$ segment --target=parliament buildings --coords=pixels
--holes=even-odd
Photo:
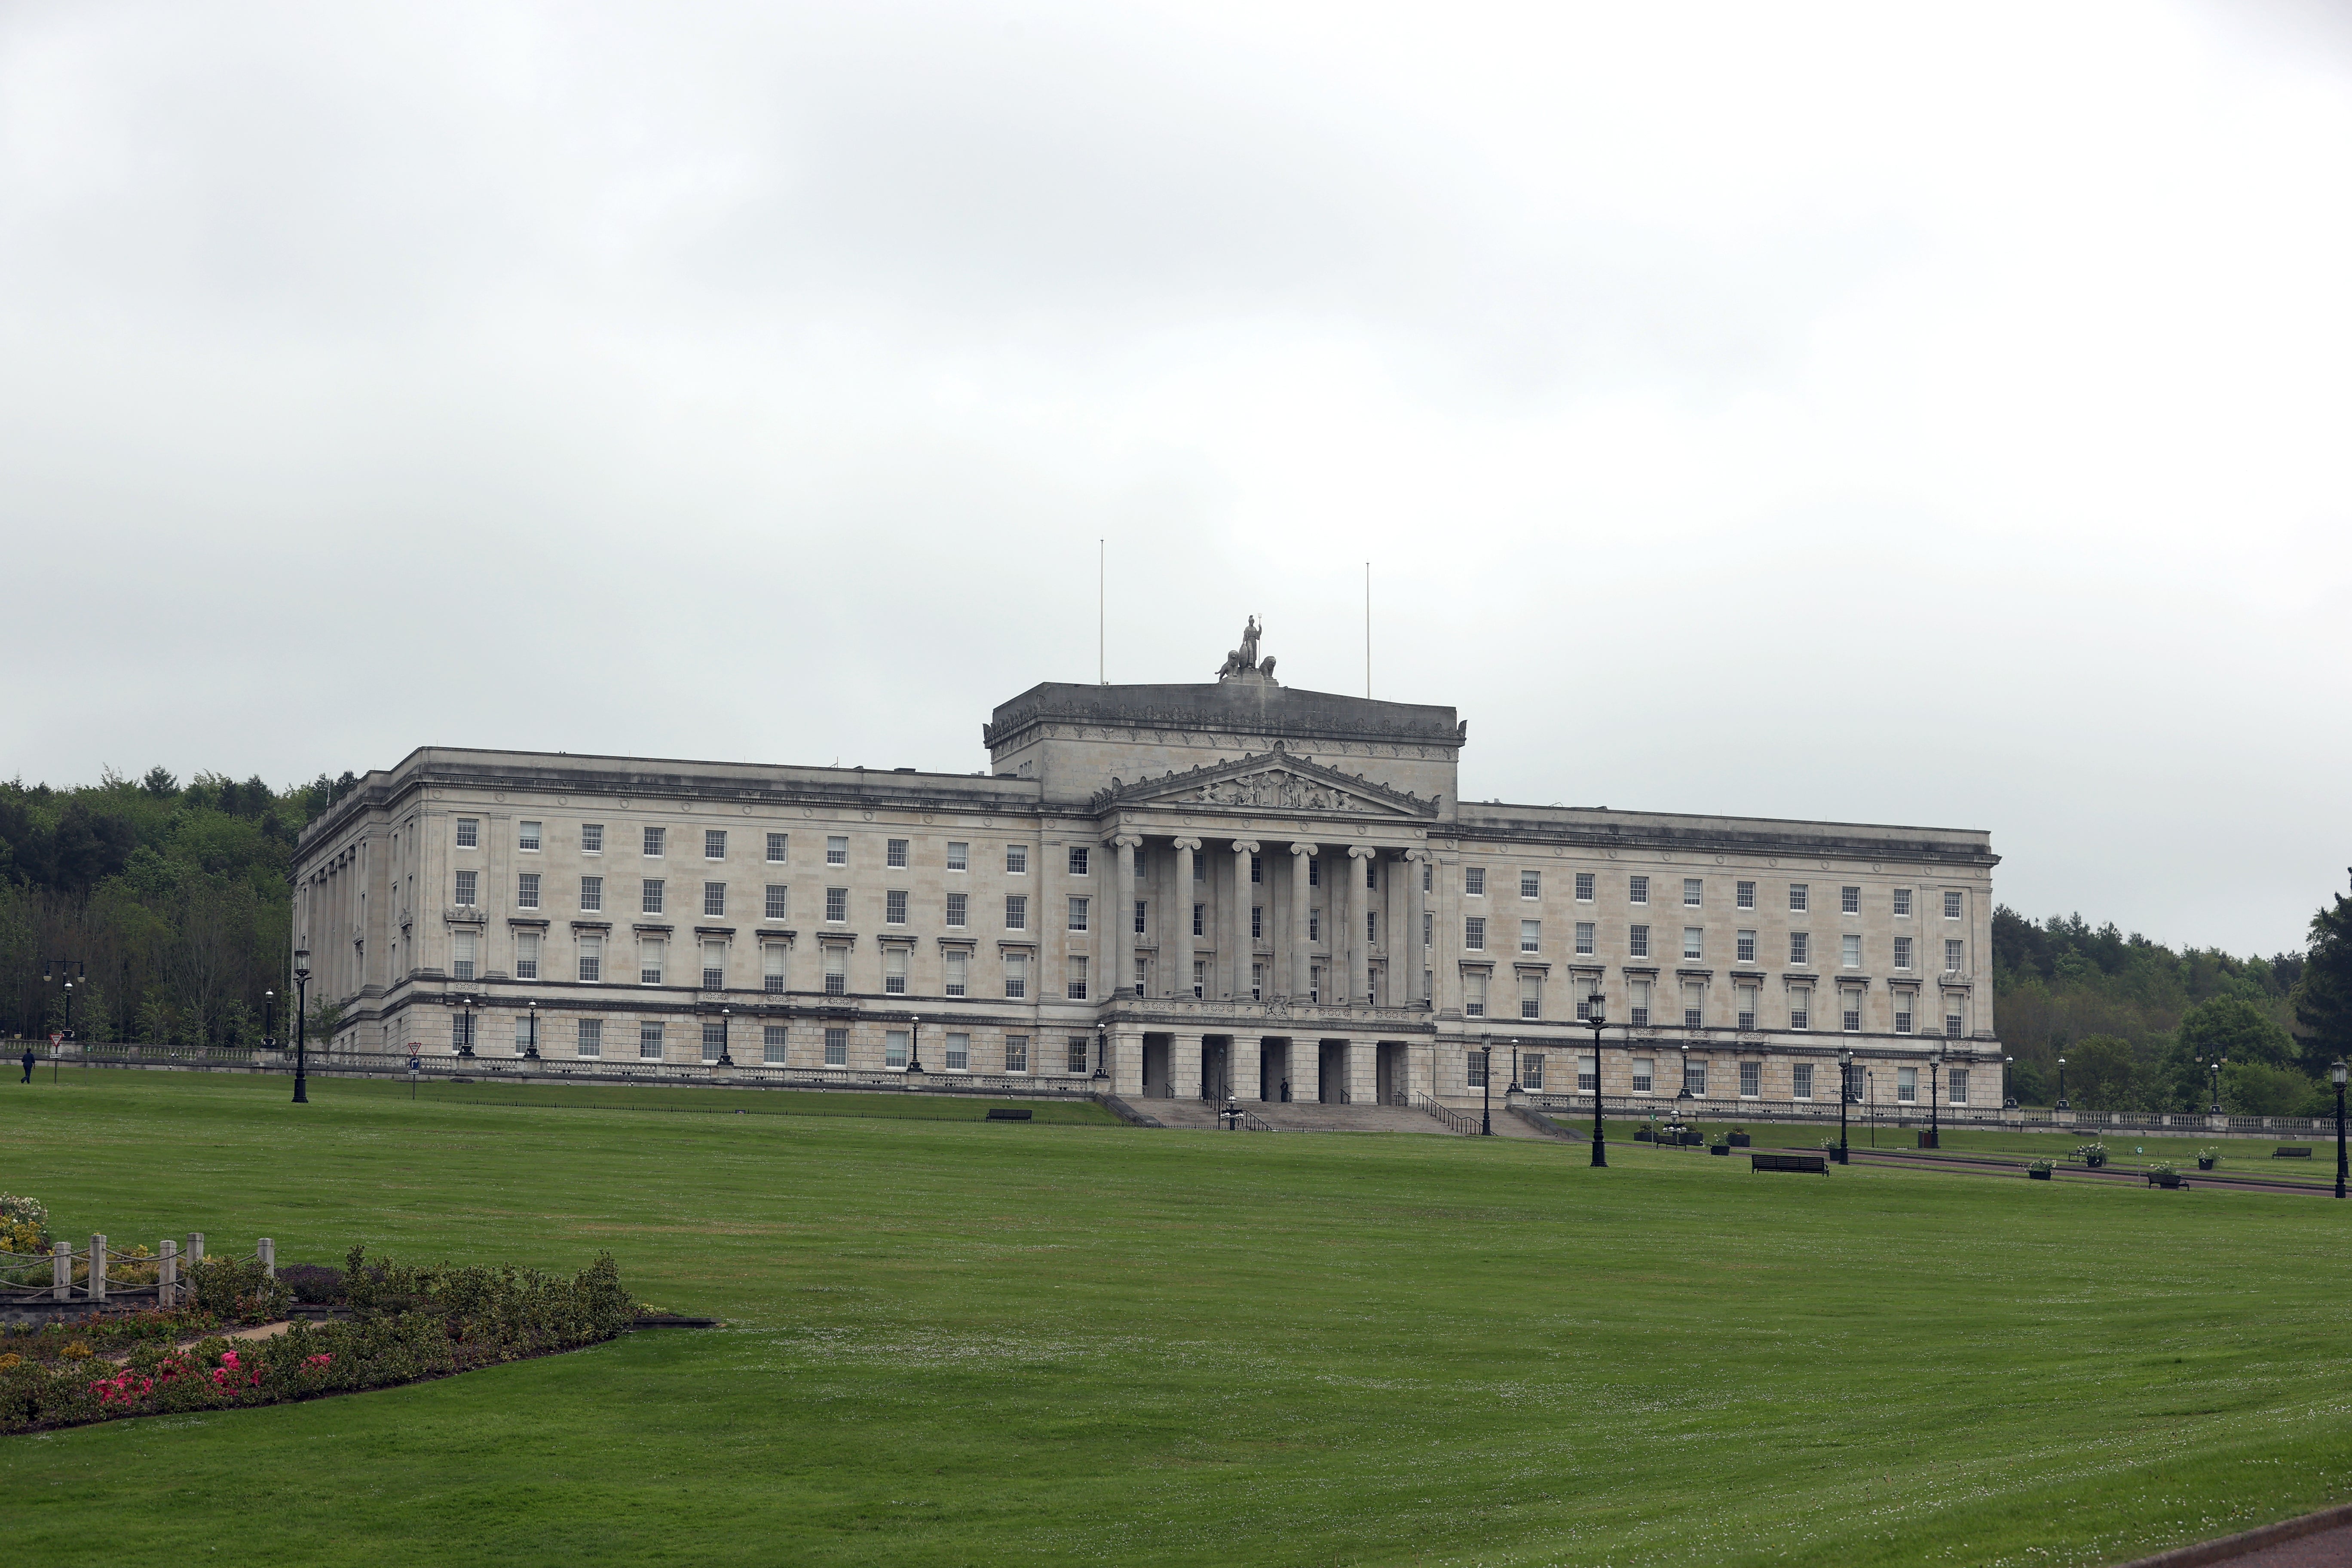
[[[298,850],[295,941],[311,953],[313,993],[341,1005],[334,1053],[536,1058],[552,1071],[704,1073],[738,1081],[863,1084],[919,1071],[927,1084],[1107,1089],[1124,1097],[1469,1103],[1482,1092],[1483,1046],[1531,1092],[1590,1092],[1596,1069],[1587,1010],[1598,995],[1606,1019],[1596,1070],[1606,1095],[1671,1099],[1685,1083],[1719,1116],[1746,1100],[1836,1104],[1839,1053],[1850,1049],[1881,1100],[1996,1106],[2002,1092],[1990,969],[1992,854],[1986,832],[1465,802],[1456,784],[1468,728],[1451,709],[1286,689],[1256,657],[1255,622],[1213,683],[1037,686],[997,708],[982,733],[992,764],[986,775],[425,748],[365,780],[306,829]]]

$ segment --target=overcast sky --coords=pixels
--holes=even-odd
[[[2006,902],[2242,952],[2289,947],[2351,862],[2352,27],[2338,5],[1560,6],[657,5],[51,4],[0,2],[0,566],[9,591],[0,773],[64,784],[162,764],[288,780],[385,765],[424,743],[974,771],[987,711],[1037,681],[1097,677],[1097,540],[1107,540],[1110,680],[1207,680],[1253,612],[1286,684],[1364,690],[1364,563],[1371,562],[1374,695],[1459,707],[1469,797],[1990,828]]]

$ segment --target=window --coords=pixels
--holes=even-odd
[[[1636,980],[1629,983],[1629,1020],[1633,1026],[1648,1027],[1651,1022],[1651,1008],[1652,983],[1646,980]]]
[[[1132,933],[1139,936],[1148,935],[1147,925],[1148,904],[1147,900],[1135,900],[1133,908]]]
[[[1195,961],[1192,967],[1192,991],[1195,999],[1201,999],[1204,996],[1207,964],[1204,961]]]
[[[1897,917],[1909,917],[1912,913],[1912,889],[1906,888],[1893,890],[1893,914]]]
[[[1963,942],[1958,940],[1947,940],[1944,944],[1945,950],[1945,962],[1944,966],[1946,973],[1959,973],[1963,966]]]
[[[658,937],[640,938],[640,984],[656,985],[663,983],[665,952],[665,940]]]
[[[1307,867],[1308,883],[1309,887],[1318,887],[1321,885],[1320,877],[1320,865],[1318,859],[1309,857],[1307,862]]]
[[[1088,961],[1085,956],[1074,956],[1068,958],[1068,968],[1066,983],[1066,999],[1076,1001],[1087,1001],[1088,993]]]
[[[656,1021],[640,1021],[639,1036],[639,1059],[659,1061],[663,1057],[663,1023]]]
[[[1028,1037],[1009,1036],[1004,1039],[1003,1053],[1003,1070],[1008,1073],[1024,1073],[1028,1072]]]
[[[575,1041],[575,1054],[582,1058],[594,1058],[601,1057],[603,1019],[583,1019],[578,1022]]]
[[[907,994],[908,969],[908,950],[903,946],[893,945],[883,948],[884,991],[887,995],[903,995]]]
[[[1466,1087],[1474,1089],[1486,1088],[1487,1081],[1487,1069],[1488,1058],[1485,1052],[1473,1050],[1467,1053],[1465,1069]]]
[[[885,1054],[884,1066],[887,1068],[904,1069],[908,1065],[909,1057],[909,1032],[906,1030],[886,1030],[885,1035]]]
[[[1813,1065],[1809,1063],[1799,1063],[1792,1067],[1791,1076],[1792,1085],[1791,1090],[1792,1100],[1810,1100],[1812,1097],[1812,1085]]]
[[[1706,1095],[1707,1064],[1704,1061],[1685,1062],[1684,1071],[1685,1086],[1693,1096],[1703,1098]]]
[[[1068,849],[1067,858],[1068,874],[1072,876],[1087,876],[1090,874],[1090,850],[1088,847],[1074,846]]]
[[[763,992],[781,994],[787,990],[787,949],[783,943],[773,942],[761,944]]]
[[[1540,921],[1536,920],[1522,920],[1519,923],[1519,951],[1526,953],[1538,953],[1540,950]]]
[[[1738,1067],[1739,1095],[1743,1098],[1760,1098],[1761,1064],[1758,1062],[1740,1062]]]
[[[1593,901],[1595,895],[1595,874],[1589,872],[1580,872],[1575,874],[1574,888],[1574,897],[1579,901]]]
[[[783,921],[789,918],[788,884],[766,884],[764,889],[762,919],[769,921]]]
[[[534,931],[524,931],[517,935],[517,953],[515,973],[517,980],[536,980],[540,978],[541,933]]]
[[[1469,1017],[1482,1017],[1486,1016],[1486,1005],[1488,975],[1483,971],[1475,971],[1465,974],[1465,1016]]]
[[[703,857],[707,859],[718,860],[726,858],[728,836],[725,830],[705,829]]]
[[[1520,1081],[1523,1088],[1532,1091],[1543,1089],[1545,1058],[1541,1053],[1524,1055],[1520,1061]]]
[[[590,823],[581,825],[581,850],[586,854],[602,854],[604,847],[604,825]]]
[[[1790,883],[1788,889],[1789,901],[1788,908],[1791,912],[1805,912],[1808,909],[1809,891],[1807,884]]]
[[[765,835],[765,861],[770,864],[788,864],[788,834],[772,832]]]
[[[1486,921],[1483,917],[1465,917],[1465,948],[1470,951],[1484,951],[1486,943],[1485,935]]]
[[[583,983],[594,983],[600,980],[603,941],[600,935],[583,934],[577,939],[577,979]]]
[[[473,870],[462,870],[456,873],[454,902],[459,907],[473,907],[477,902],[477,891],[478,873]]]
[[[1684,893],[1683,902],[1685,908],[1698,908],[1703,906],[1703,879],[1685,879],[1683,886]]]
[[[1841,990],[1841,1026],[1843,1032],[1860,1032],[1863,1026],[1863,994],[1859,989],[1845,988]]]
[[[1588,983],[1580,976],[1571,975],[1570,981],[1573,1001],[1573,1014],[1578,1020],[1590,1019],[1594,991],[1598,988],[1598,981]]]
[[[908,923],[908,891],[902,889],[886,890],[885,924],[903,925]]]
[[[1423,968],[1421,990],[1421,998],[1423,1003],[1428,1003],[1432,1000],[1433,988],[1433,972]]]
[[[539,852],[541,847],[541,824],[537,821],[524,821],[518,824],[517,848],[523,852]]]
[[[472,1015],[461,1014],[451,1019],[453,1048],[470,1055],[476,1040],[477,1017]]]
[[[1197,902],[1192,905],[1192,933],[1193,937],[1200,938],[1205,936],[1205,904]]]
[[[1736,1027],[1742,1031],[1754,1031],[1756,1027],[1758,988],[1752,985],[1736,987]]]
[[[944,983],[945,994],[954,997],[968,995],[969,961],[970,955],[961,949],[948,950],[943,955]]]
[[[1075,1074],[1083,1074],[1088,1070],[1088,1037],[1081,1034],[1074,1034],[1066,1037],[1066,1071]]]
[[[1433,911],[1423,910],[1421,942],[1425,950],[1433,945],[1433,927],[1434,916]]]
[[[1465,868],[1465,885],[1464,889],[1465,896],[1484,897],[1485,893],[1486,872],[1484,868],[1472,867]]]
[[[1254,962],[1251,966],[1251,997],[1253,1001],[1264,1001],[1264,983],[1265,964]]]
[[[1649,900],[1649,886],[1650,879],[1646,876],[1633,876],[1629,883],[1629,901],[1636,905],[1646,905]]]
[[[1023,931],[1026,929],[1026,895],[1007,895],[1005,899],[1004,929],[1011,931]]]
[[[1899,971],[1909,971],[1913,966],[1913,939],[1906,937],[1898,937],[1894,940],[1894,968]]]
[[[1959,994],[1950,994],[1945,997],[1945,1034],[1947,1037],[1960,1037],[1964,1029],[1963,1004]]]
[[[1594,921],[1580,921],[1575,924],[1574,952],[1577,956],[1593,956],[1596,928]]]
[[[906,868],[908,865],[909,840],[903,838],[890,838],[886,841],[886,868]]]
[[[522,873],[518,875],[517,907],[523,910],[537,910],[540,906],[540,873]]]
[[[701,1026],[701,1059],[706,1063],[718,1061],[727,1054],[726,1037],[727,1025],[724,1021],[705,1021]]]
[[[1866,1080],[1865,1069],[1858,1064],[1846,1066],[1842,1074],[1843,1095],[1847,1102],[1857,1103],[1862,1101]]]
[[[1379,862],[1374,858],[1367,857],[1364,861],[1365,879],[1364,887],[1368,890],[1377,890],[1379,886]]]
[[[846,963],[848,949],[839,945],[826,945],[823,952],[823,990],[826,995],[841,995],[846,993]]]
[[[1683,956],[1685,960],[1702,960],[1704,955],[1703,938],[1703,927],[1685,927],[1683,931]]]
[[[946,895],[945,925],[950,929],[965,929],[968,925],[968,894],[958,892]]]
[[[452,978],[460,981],[470,981],[476,977],[478,956],[478,935],[470,930],[454,933],[453,942]]]
[[[770,1024],[762,1026],[762,1065],[782,1067],[788,1064],[788,1029],[786,1026]]]
[[[1909,993],[1897,993],[1895,1002],[1895,1028],[1897,1035],[1911,1035],[1914,1031],[1913,998]]]
[[[646,879],[641,885],[641,912],[649,915],[658,915],[664,913],[665,902],[665,880],[657,879]]]
[[[1650,956],[1650,927],[1644,923],[1629,927],[1629,954],[1635,958],[1646,958]]]
[[[1790,1026],[1792,1031],[1810,1031],[1810,989],[1799,987],[1789,992]]]
[[[1067,929],[1072,931],[1085,931],[1088,930],[1088,899],[1080,895],[1068,898],[1068,919]]]
[[[846,1061],[848,1030],[845,1027],[826,1027],[824,1033],[824,1064],[828,1067],[845,1067]]]
[[[1743,963],[1753,963],[1757,962],[1757,932],[1753,930],[1742,930],[1737,932],[1736,942],[1736,962]]]
[[[1853,886],[1841,887],[1841,913],[1847,915],[1857,915],[1860,911],[1861,888]]]
[[[1308,916],[1308,940],[1310,943],[1319,943],[1322,939],[1320,928],[1321,910],[1318,907],[1310,907]]]
[[[1257,905],[1252,905],[1250,912],[1250,934],[1253,941],[1263,940],[1265,935],[1264,927],[1264,907]]]
[[[1958,891],[1946,891],[1943,895],[1943,914],[1945,919],[1955,920],[1961,918],[1963,895]]]
[[[1700,982],[1685,982],[1682,987],[1683,996],[1682,1021],[1684,1028],[1694,1029],[1702,1027],[1704,994],[1704,986]]]
[[[1433,863],[1425,859],[1422,864],[1422,889],[1424,894],[1431,892],[1433,888]]]
[[[1917,1070],[1913,1067],[1901,1067],[1896,1069],[1896,1100],[1901,1102],[1915,1102],[1916,1099],[1916,1085]]]
[[[1654,1058],[1633,1058],[1631,1064],[1632,1091],[1637,1093],[1645,1094],[1654,1092]]]
[[[1263,857],[1254,852],[1250,857],[1250,880],[1252,884],[1259,884],[1263,882]]]
[[[1025,874],[1027,870],[1027,847],[1021,845],[1008,845],[1005,849],[1005,869],[1008,874]],[[1196,879],[1200,873],[1196,868]]]
[[[1736,907],[1741,910],[1753,910],[1756,906],[1756,882],[1748,880],[1742,880],[1736,883]]]
[[[726,911],[726,883],[717,881],[706,881],[703,886],[703,916],[711,918],[723,917]]]
[[[599,877],[583,877],[581,880],[580,907],[583,911],[601,911],[603,905],[603,879]]]
[[[727,943],[722,940],[706,940],[702,945],[701,988],[706,991],[718,991],[725,989]]]
[[[666,827],[648,826],[642,828],[642,852],[645,857],[660,858],[665,854]]]
[[[479,818],[461,817],[456,820],[456,847],[462,849],[478,849],[479,843]]]
[[[1841,937],[1841,967],[1859,969],[1862,965],[1861,937],[1857,934],[1847,934]]]
[[[825,863],[831,866],[846,866],[848,862],[848,838],[845,836],[829,836],[826,842]]]
[[[965,1071],[970,1069],[970,1037],[968,1033],[950,1032],[944,1037],[944,1065],[947,1070]]]
[[[1542,1018],[1542,977],[1538,974],[1524,974],[1519,977],[1519,1016],[1523,1019],[1535,1020]]]
[[[1540,898],[1540,873],[1533,870],[1522,870],[1519,879],[1520,897],[1524,900],[1536,900]]]
[[[1810,953],[1809,932],[1790,932],[1790,936],[1789,952],[1789,964],[1802,966],[1810,965]]]
[[[1003,955],[1004,994],[1008,999],[1023,999],[1026,996],[1029,957],[1026,953],[1012,952]]]
[[[1953,1068],[1948,1072],[1948,1103],[1954,1106],[1964,1106],[1968,1104],[1968,1089],[1969,1074],[1968,1069]]]
[[[848,916],[847,903],[848,898],[848,889],[845,888],[828,888],[825,891],[824,920],[829,922],[838,923],[846,922]]]

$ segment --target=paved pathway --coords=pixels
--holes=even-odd
[[[2214,1541],[2189,1545],[2132,1562],[2122,1568],[2346,1568],[2352,1563],[2352,1507],[2338,1507]]]

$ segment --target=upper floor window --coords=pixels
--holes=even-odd
[[[968,894],[959,892],[948,894],[946,898],[945,924],[949,929],[962,929],[968,926]]]
[[[1913,939],[1909,937],[1898,937],[1894,940],[1894,967],[1900,971],[1909,971],[1913,966]]]
[[[524,821],[518,824],[517,849],[525,852],[539,852],[541,848],[541,824],[537,821]]]
[[[1576,923],[1574,930],[1575,954],[1579,956],[1593,956],[1595,949],[1595,922],[1580,921]]]
[[[1134,904],[1132,931],[1135,935],[1148,935],[1147,927],[1148,900],[1136,900]]]
[[[1857,934],[1845,934],[1841,939],[1841,965],[1846,968],[1860,968],[1862,964],[1861,937]]]
[[[1580,872],[1575,874],[1574,895],[1578,901],[1593,901],[1596,893],[1595,874],[1589,872]]]
[[[1855,886],[1845,886],[1841,888],[1841,913],[1848,915],[1859,914],[1860,910],[1861,888]]]
[[[665,912],[665,880],[656,879],[646,879],[642,882],[641,900],[641,913],[657,915]]]
[[[1958,891],[1946,891],[1943,895],[1943,914],[1946,919],[1961,919],[1963,895]]]
[[[463,849],[478,848],[479,842],[479,819],[472,817],[458,817],[456,822],[456,847]]]
[[[1484,896],[1486,891],[1486,869],[1479,867],[1469,867],[1465,868],[1465,883],[1464,889],[1465,896]]]
[[[1685,908],[1697,908],[1703,906],[1703,879],[1685,879],[1683,885],[1683,902]]]
[[[952,872],[966,872],[969,867],[969,843],[962,841],[950,841],[946,847],[946,869]]]
[[[1025,895],[1007,895],[1005,899],[1004,929],[1011,931],[1026,931],[1026,908],[1027,899]]]
[[[581,826],[581,849],[583,854],[601,854],[604,849],[604,824],[583,823]]]
[[[1647,958],[1651,955],[1650,943],[1650,927],[1645,924],[1635,924],[1629,927],[1629,955],[1635,958]]]
[[[1005,848],[1005,871],[1009,874],[1025,874],[1028,868],[1028,856],[1025,845],[1007,845]]]
[[[891,868],[907,868],[909,859],[909,840],[903,838],[890,838],[886,841],[886,867]]]
[[[783,884],[769,884],[764,887],[763,919],[771,921],[782,921],[789,918],[788,886]],[[776,952],[781,953],[782,950],[777,947]]]
[[[826,843],[825,864],[832,866],[846,866],[848,862],[848,839],[846,836],[828,836]]]
[[[1963,967],[1963,942],[1958,940],[1947,940],[1945,943],[1946,959],[1944,967],[1947,973],[1959,973]]]
[[[518,876],[517,907],[521,909],[534,910],[540,907],[540,889],[541,876],[537,873],[522,873]]]
[[[599,876],[583,876],[581,879],[580,907],[583,911],[600,911],[602,908],[603,878]]]
[[[1629,902],[1637,905],[1646,905],[1649,901],[1650,879],[1647,876],[1633,876],[1629,883]]]
[[[1090,875],[1090,848],[1084,846],[1073,846],[1068,849],[1067,858],[1068,874],[1073,877]]]
[[[1084,897],[1073,897],[1068,900],[1068,929],[1073,931],[1084,931],[1088,930],[1088,900]]]
[[[645,857],[660,858],[666,854],[666,828],[658,826],[648,826],[642,828],[642,853]]]
[[[1683,956],[1685,960],[1696,961],[1703,958],[1703,927],[1685,927],[1683,932]]]
[[[1465,923],[1465,948],[1471,951],[1484,951],[1486,944],[1486,920],[1482,917],[1466,917]]]
[[[1540,872],[1533,870],[1522,870],[1519,879],[1519,892],[1522,900],[1536,900],[1540,898]]]
[[[845,888],[827,888],[825,891],[825,921],[836,923],[845,922],[848,917],[848,889]]]
[[[1534,920],[1521,920],[1520,924],[1519,951],[1528,954],[1540,952],[1540,921]]]
[[[1806,912],[1809,907],[1809,884],[1790,883],[1788,889],[1788,909],[1793,912]]]
[[[727,884],[722,881],[707,881],[704,885],[703,914],[707,917],[723,917],[726,912],[726,900]]]
[[[886,909],[885,921],[887,924],[904,925],[908,921],[908,892],[905,890],[886,890]]]
[[[1740,880],[1736,883],[1736,907],[1741,910],[1753,910],[1756,906],[1756,883],[1751,880]]]
[[[1792,965],[1804,966],[1810,964],[1809,932],[1790,932],[1789,938],[1789,963]]]
[[[1736,961],[1742,963],[1751,963],[1757,961],[1758,932],[1753,930],[1740,930],[1736,934]]]
[[[705,829],[703,855],[706,859],[722,859],[726,858],[728,836],[725,830]]]
[[[454,901],[459,907],[473,907],[477,902],[478,872],[473,870],[461,870],[457,872]]]
[[[1909,917],[1912,913],[1912,889],[1906,888],[1893,889],[1893,914],[1897,917]]]
[[[771,832],[765,835],[765,861],[771,864],[788,864],[788,833]]]

